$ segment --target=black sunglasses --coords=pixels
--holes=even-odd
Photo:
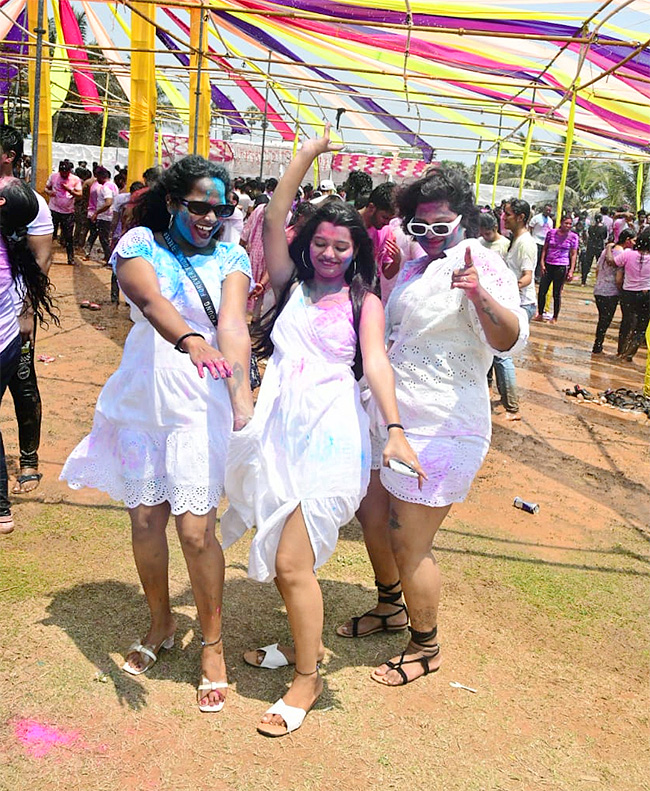
[[[217,218],[227,218],[232,216],[235,206],[231,204],[223,204],[215,205],[205,201],[188,201],[184,199],[178,199],[182,205],[186,206],[189,212],[198,216],[204,216],[212,211]]]

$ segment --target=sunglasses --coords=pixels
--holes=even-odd
[[[462,220],[462,215],[458,215],[452,222],[446,223],[437,223],[429,224],[412,218],[407,225],[407,229],[410,234],[415,237],[422,237],[430,233],[434,236],[441,237],[446,237],[452,234]]]
[[[231,217],[234,212],[235,206],[231,204],[223,204],[215,205],[205,201],[190,201],[183,199],[179,199],[179,202],[186,207],[190,213],[199,216],[204,216],[213,211],[216,218],[226,218]]]

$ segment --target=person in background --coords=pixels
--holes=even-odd
[[[594,258],[599,259],[604,249],[608,236],[608,232],[603,222],[603,218],[601,214],[597,213],[594,218],[594,223],[590,225],[587,231],[587,241],[584,256],[581,262],[581,285],[585,287],[587,278],[591,269]]]
[[[402,260],[401,252],[396,242],[390,223],[396,212],[394,200],[395,196],[395,183],[385,182],[377,187],[370,193],[366,206],[359,211],[369,236],[372,242],[380,285],[382,303],[386,304],[392,288],[391,283],[399,271]]]
[[[561,305],[561,295],[565,282],[572,280],[576,264],[579,241],[578,235],[572,231],[572,216],[568,214],[563,217],[559,229],[551,229],[547,234],[542,253],[542,276],[539,287],[538,296],[538,311],[532,320],[540,322],[544,320],[543,315],[546,298],[550,285],[553,284],[553,316],[549,322],[553,324],[557,323]]]
[[[90,258],[93,245],[98,236],[104,257],[105,264],[107,264],[111,253],[110,236],[113,211],[112,207],[114,199],[118,193],[118,188],[111,179],[110,172],[100,165],[95,171],[96,181],[91,188],[91,200],[89,204],[89,214],[90,230],[87,245],[86,259]],[[93,191],[95,195],[95,208],[91,213],[90,206],[92,202]]]
[[[278,183],[277,179],[270,177],[264,183],[264,191],[259,194],[255,199],[254,204],[254,208],[257,208],[259,205],[268,203]]]
[[[228,202],[233,204],[235,208],[231,217],[224,219],[222,232],[220,237],[220,241],[239,244],[244,224],[244,216],[242,211],[239,207],[240,197],[236,192],[231,191],[228,195]]]
[[[542,212],[534,215],[529,224],[529,230],[533,238],[537,245],[537,261],[534,278],[536,283],[540,282],[542,272],[541,263],[542,253],[547,233],[553,226],[553,219],[552,214],[553,208],[551,204],[545,204]]]
[[[320,183],[317,197],[312,197],[311,202],[318,206],[321,203],[329,197],[335,196],[339,200],[334,182],[330,179],[323,179]]]
[[[82,181],[72,173],[73,163],[67,160],[62,160],[59,165],[58,172],[53,173],[48,179],[45,186],[45,192],[49,199],[49,206],[52,216],[54,229],[53,237],[54,239],[60,226],[60,241],[66,250],[68,265],[74,265],[74,222],[75,202],[82,197]]]
[[[0,181],[0,399],[19,369],[21,362],[21,327],[18,315],[27,316],[31,327],[36,319],[42,323],[48,318],[58,325],[59,321],[52,304],[49,280],[38,264],[27,242],[27,224],[35,220],[39,212],[39,204],[35,193],[27,184],[15,177],[3,177]],[[4,446],[0,432],[0,534],[9,534],[15,529],[10,507]],[[24,309],[16,311],[16,290],[24,302]],[[0,140],[5,130],[0,129]],[[10,136],[5,133],[4,142]]]
[[[535,313],[536,299],[533,275],[537,260],[537,246],[527,228],[530,215],[530,206],[525,200],[512,199],[505,205],[503,214],[506,227],[512,234],[512,240],[505,256],[506,264],[516,277],[519,290],[520,305],[530,320]],[[493,365],[498,389],[509,420],[520,420],[519,397],[516,384],[515,366],[511,356],[495,356]]]
[[[613,220],[609,213],[610,210],[608,206],[602,206],[600,209],[600,213],[602,217],[603,224],[607,231],[608,235],[608,239],[610,239],[612,235],[613,229]]]
[[[42,405],[35,367],[35,343],[37,320],[28,305],[26,311],[21,289],[14,288],[14,303],[19,323],[21,338],[21,354],[18,369],[9,382],[9,388],[12,395],[17,422],[20,454],[20,471],[12,490],[12,494],[26,494],[37,488],[43,475],[39,471],[38,451],[40,444],[42,412]],[[38,204],[38,215],[27,225],[27,245],[43,274],[47,276],[52,262],[52,248],[53,224],[50,210],[44,198],[39,193],[34,193]],[[16,128],[0,125],[0,180],[15,176],[16,164],[21,160],[23,149],[23,137]]]
[[[492,212],[486,213],[482,212],[479,216],[479,233],[481,244],[487,248],[496,252],[505,260],[507,251],[510,246],[510,239],[504,236],[499,233],[497,220]]]
[[[605,336],[615,314],[616,308],[619,303],[621,289],[617,284],[617,271],[615,258],[625,250],[633,248],[635,240],[635,231],[626,228],[621,234],[616,244],[610,242],[602,252],[597,263],[594,290],[594,296],[599,316],[592,354],[602,354]]]
[[[621,303],[622,319],[620,327],[617,356],[631,362],[643,341],[650,319],[650,227],[646,227],[637,237],[633,249],[625,249],[615,260],[617,271],[617,283],[621,288]]]

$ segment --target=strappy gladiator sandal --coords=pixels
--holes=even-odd
[[[408,612],[405,603],[398,603],[402,596],[401,583],[400,579],[394,584],[386,586],[375,580],[375,584],[378,590],[378,603],[395,605],[395,611],[387,614],[377,614],[370,610],[360,616],[355,616],[350,619],[352,626],[352,634],[345,632],[343,624],[336,629],[336,635],[347,638],[359,638],[382,632],[397,632],[405,630],[408,624]],[[364,618],[374,618],[381,622],[376,627],[359,634],[359,623]],[[404,624],[392,625],[388,624],[388,620],[393,618],[403,611],[406,619]]]
[[[402,686],[438,670],[440,664],[433,668],[430,667],[430,661],[438,656],[440,652],[440,645],[435,641],[437,636],[437,625],[429,632],[420,632],[408,626],[411,636],[411,644],[415,645],[424,655],[413,659],[405,660],[406,653],[415,653],[407,648],[401,654],[397,661],[390,660],[383,663],[389,668],[398,672],[401,678],[401,684],[392,684],[386,681],[385,674],[381,675],[377,674],[376,670],[371,673],[371,678],[377,682],[387,686]],[[424,672],[410,680],[402,667],[409,664],[419,664]]]

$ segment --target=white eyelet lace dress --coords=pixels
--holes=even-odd
[[[367,404],[372,427],[373,469],[379,469],[384,488],[399,499],[438,508],[464,500],[489,448],[491,433],[491,418],[487,374],[494,356],[510,356],[524,347],[529,333],[527,314],[520,308],[517,280],[500,256],[473,239],[464,241],[427,266],[425,258],[405,263],[386,307],[386,335],[389,358],[395,373],[397,400],[406,435],[429,478],[419,491],[415,480],[381,466],[381,452],[385,444],[386,432],[373,401]],[[482,287],[498,302],[516,313],[519,321],[519,336],[514,346],[506,352],[500,352],[489,345],[474,306],[461,289],[451,289],[452,272],[464,266],[465,249],[469,244]]]
[[[92,487],[104,491],[130,508],[169,502],[173,515],[190,511],[200,516],[217,506],[223,493],[226,454],[232,427],[232,412],[225,380],[214,380],[208,373],[202,380],[187,354],[180,353],[154,329],[135,305],[131,305],[131,315],[134,325],[127,337],[120,366],[109,379],[99,395],[92,430],[70,454],[60,476],[72,488]],[[207,316],[195,288],[174,256],[156,242],[150,229],[138,227],[127,232],[118,244],[111,259],[141,257],[150,262],[158,278],[161,292],[178,310],[193,330],[204,335],[208,343],[216,347],[216,331]],[[189,259],[205,285],[218,312],[223,279],[240,270],[250,278],[250,265],[246,254],[239,245],[218,243],[212,256],[195,255]]]
[[[303,286],[297,286],[277,320],[272,335],[275,349],[267,366],[252,420],[243,430],[232,434],[226,470],[226,492],[230,506],[220,521],[224,548],[228,547],[253,526],[257,527],[250,551],[248,575],[261,582],[274,579],[277,549],[286,519],[300,504],[315,557],[315,569],[323,564],[334,551],[340,527],[351,520],[369,484],[370,454],[368,418],[360,402],[359,389],[352,371],[356,342],[350,301],[325,307],[306,303]]]

